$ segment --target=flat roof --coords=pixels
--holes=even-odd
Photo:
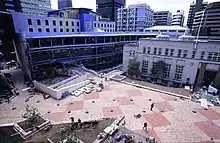
[[[195,40],[197,39],[193,40],[181,40],[177,38],[172,38],[168,40],[164,40],[155,38],[148,39],[150,38],[141,38],[138,40],[142,40],[157,41],[172,42],[187,42],[196,43],[194,42],[203,43],[213,43],[220,44],[220,40],[201,40],[203,39]]]
[[[176,26],[168,26],[162,25],[164,26],[155,26],[143,29],[146,30],[188,30],[190,29],[186,27]]]
[[[94,36],[92,37],[107,36],[128,36],[137,35],[135,36],[140,35],[151,36],[155,36],[158,34],[155,34],[147,32],[60,32],[54,33],[38,32],[34,33],[36,32],[32,33],[23,33],[23,36],[26,38],[50,38],[67,37],[90,37]]]

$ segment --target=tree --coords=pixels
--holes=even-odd
[[[74,131],[73,132],[69,126],[68,126],[64,128],[61,128],[60,132],[61,138],[61,143],[80,143],[80,142],[77,138]]]
[[[153,76],[157,78],[162,78],[163,76],[163,75],[165,68],[165,62],[163,61],[159,61],[155,63],[154,64],[151,70],[152,77]]]
[[[129,60],[128,71],[128,75],[133,76],[134,75],[139,76],[140,74],[139,65],[140,67],[140,62],[137,62],[136,59],[131,59],[133,60]]]
[[[32,126],[33,127],[35,127],[38,120],[40,116],[40,114],[38,110],[37,109],[37,108],[31,106],[31,107],[28,105],[26,105],[25,110],[26,112],[21,116],[26,119],[27,119],[28,124]]]

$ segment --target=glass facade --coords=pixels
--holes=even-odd
[[[140,36],[130,35],[128,36],[122,35],[120,36],[88,36],[82,37],[84,36],[78,37],[59,37],[55,38],[51,37],[45,38],[31,38],[27,40],[29,51],[26,56],[31,56],[28,58],[32,60],[29,61],[32,72],[33,78],[39,80],[38,78],[43,77],[43,73],[40,69],[44,69],[50,67],[55,67],[59,65],[64,66],[82,64],[86,67],[95,70],[101,70],[114,67],[122,63],[123,57],[123,47],[125,43],[137,42],[138,38],[145,37],[149,36]],[[47,71],[50,72],[50,70]]]

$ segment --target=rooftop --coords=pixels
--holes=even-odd
[[[179,26],[167,26],[163,25],[165,26],[155,26],[148,28],[144,29],[147,30],[190,30],[188,28]]]
[[[156,36],[157,34],[141,32],[99,32],[99,29],[98,32],[71,32],[73,33],[68,32],[64,32],[50,33],[43,32],[29,33],[23,33],[23,36],[26,38],[48,38],[65,37],[83,37],[100,36],[126,36],[139,35],[143,35]]]

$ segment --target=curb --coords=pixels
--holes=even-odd
[[[13,123],[7,123],[5,124],[0,124],[0,129],[2,127],[13,126],[15,124]]]
[[[186,99],[192,99],[190,97],[182,95],[169,92],[160,90],[158,89],[153,88],[145,86],[144,86],[137,84],[131,83],[124,81],[119,81],[122,83],[133,86],[140,88],[141,88],[153,91],[162,93],[173,96]]]

